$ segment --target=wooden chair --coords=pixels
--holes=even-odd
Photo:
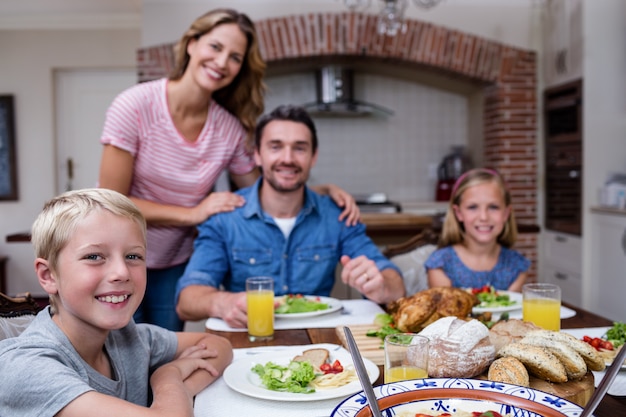
[[[10,337],[18,336],[30,323],[41,309],[38,303],[32,297],[29,293],[20,294],[14,297],[8,296],[0,292],[0,340]]]
[[[424,264],[432,252],[436,250],[439,237],[438,233],[430,229],[426,229],[404,242],[388,246],[383,250],[383,254],[391,260],[402,272],[406,290],[406,295],[409,296],[428,288],[427,273],[425,269]]]

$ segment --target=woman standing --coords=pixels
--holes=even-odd
[[[135,321],[153,323],[172,330],[181,330],[184,324],[175,313],[174,297],[176,282],[182,274],[193,249],[195,226],[214,214],[231,210],[245,203],[240,196],[229,192],[210,192],[222,171],[226,170],[237,187],[251,186],[259,175],[248,147],[257,119],[263,112],[263,101],[265,64],[260,55],[255,27],[246,15],[230,9],[216,9],[197,18],[176,45],[176,65],[169,77],[133,86],[119,95],[108,109],[101,139],[104,146],[100,168],[99,185],[126,194],[138,206],[148,223],[148,284],[144,301],[135,314]],[[340,218],[351,224],[358,222],[359,212],[353,198],[337,186],[318,186],[317,191],[330,194],[337,204],[345,208]]]

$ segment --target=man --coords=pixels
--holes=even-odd
[[[317,159],[317,137],[314,123],[303,108],[291,106],[280,106],[271,113],[261,118],[256,128],[254,157],[263,174],[253,186],[239,191],[246,201],[244,206],[234,211],[215,215],[199,226],[193,254],[177,288],[177,312],[182,320],[198,320],[208,317],[220,317],[232,327],[245,327],[247,322],[245,287],[245,278],[253,276],[270,276],[275,279],[275,294],[329,295],[335,280],[335,268],[339,261],[343,266],[341,280],[377,303],[387,303],[405,295],[403,280],[397,267],[384,257],[365,233],[364,224],[349,227],[338,220],[340,209],[328,197],[315,194],[305,184]]]

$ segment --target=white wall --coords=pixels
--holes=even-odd
[[[626,172],[626,3],[622,0],[585,0],[583,4],[584,57],[583,64],[583,104],[584,108],[583,127],[583,148],[584,152],[583,169],[583,237],[591,237],[593,224],[590,208],[598,205],[598,191],[604,182],[609,172]],[[603,244],[583,238],[583,307],[587,307],[589,300],[595,298],[594,291],[607,289],[598,289],[596,283],[596,273],[592,268],[592,244]]]
[[[55,30],[0,30],[0,94],[13,94],[15,102],[18,180],[19,200],[14,202],[0,202],[0,254],[8,256],[8,293],[28,291],[36,294],[42,293],[33,273],[33,256],[30,243],[5,243],[5,235],[29,230],[32,222],[46,200],[54,195],[56,186],[54,174],[55,146],[53,71],[58,68],[80,68],[135,67],[137,49],[140,42],[140,31],[116,29],[111,31]],[[84,138],[96,141],[100,138]]]
[[[410,18],[426,21],[526,49],[538,50],[541,39],[540,22],[538,18],[542,8],[542,0],[442,0],[442,3],[430,10],[422,10],[411,3],[407,9],[406,15]],[[347,12],[342,0],[231,0],[227,2],[211,0],[143,0],[142,46],[149,46],[173,42],[177,40],[196,17],[214,8],[223,7],[233,8],[244,12],[253,20],[259,20],[271,17],[316,12]],[[378,0],[371,0],[372,4],[366,13],[378,14]]]

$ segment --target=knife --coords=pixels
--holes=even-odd
[[[382,415],[370,380],[360,353],[352,334],[349,328],[344,326],[344,332],[356,372],[362,386],[371,410],[372,417],[382,417]]]

